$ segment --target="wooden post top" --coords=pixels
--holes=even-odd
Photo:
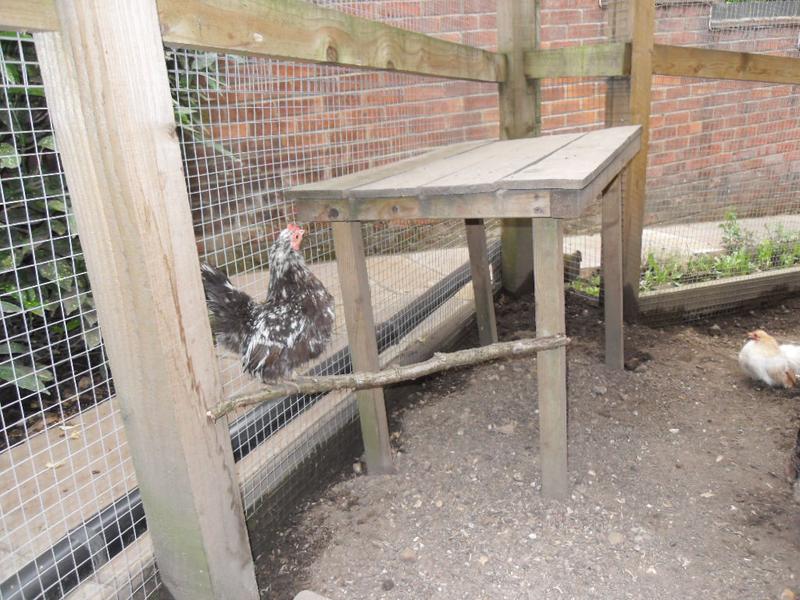
[[[640,149],[641,126],[624,126],[574,134],[565,134],[512,140],[467,142],[443,147],[403,161],[320,182],[295,187],[287,191],[287,197],[293,201],[300,221],[358,221],[406,219],[579,217]]]

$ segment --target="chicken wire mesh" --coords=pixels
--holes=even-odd
[[[652,85],[651,126],[641,288],[645,297],[688,286],[707,287],[718,280],[737,276],[737,293],[711,297],[682,316],[687,317],[706,315],[737,307],[745,297],[767,297],[771,294],[770,277],[789,274],[800,260],[800,134],[798,86],[732,81],[655,76]],[[657,11],[655,43],[671,44],[799,58],[800,2],[771,1],[730,4],[663,6]]]
[[[124,517],[124,502],[137,488],[120,415],[112,400],[114,393],[82,253],[48,114],[33,43],[30,35],[4,33],[0,35],[0,184],[2,239],[0,243],[0,298],[3,342],[0,351],[0,398],[2,435],[0,439],[0,524],[0,596],[6,598],[63,597],[81,580],[105,563],[107,567],[93,579],[97,589],[137,591],[154,588],[151,549],[147,537],[131,545],[125,556],[114,559],[119,546],[133,542],[143,531],[143,515],[126,512],[128,518],[110,526],[109,506]]]
[[[0,582],[3,598],[62,597],[71,592],[88,597],[146,597],[159,584],[144,517],[99,330],[61,166],[47,113],[31,36],[5,33],[2,38],[3,127],[0,160],[3,193],[2,304],[5,339],[2,350],[3,445],[0,472],[6,480],[0,500],[3,535],[0,541]],[[242,288],[260,298],[265,294],[267,250],[277,233],[293,217],[281,193],[290,185],[352,172],[406,157],[442,143],[497,137],[497,102],[495,85],[440,80],[389,73],[367,73],[332,67],[168,49],[166,54],[200,258],[225,269]],[[405,345],[432,332],[450,318],[465,318],[471,304],[462,222],[415,223],[395,222],[364,227],[383,363],[396,356]],[[230,430],[245,501],[250,516],[267,498],[275,519],[291,510],[300,492],[316,486],[326,463],[358,456],[357,416],[353,402],[333,395],[324,398],[299,397],[240,416]],[[333,7],[466,43],[493,44],[493,3],[473,2],[468,15],[462,1],[430,3],[325,3]],[[304,252],[309,263],[332,288],[337,284],[329,229],[309,224]],[[330,373],[349,369],[340,309],[337,334],[330,351],[315,368]],[[236,357],[220,353],[226,394],[234,394],[254,384],[241,374]]]

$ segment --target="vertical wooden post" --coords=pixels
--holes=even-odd
[[[354,371],[379,371],[378,353],[373,312],[360,222],[332,222],[332,230],[352,362]],[[356,391],[368,473],[373,475],[393,472],[387,419],[382,388]]]
[[[622,284],[622,242],[621,175],[618,175],[605,191],[602,198],[602,231],[601,235],[602,251],[603,297],[605,328],[605,364],[611,368],[622,369],[624,364],[623,309]]]
[[[93,290],[161,578],[176,599],[259,598],[227,424],[210,425],[204,413],[221,398],[221,386],[203,292],[181,160],[155,3],[150,0],[55,0],[61,32],[35,34],[48,101],[74,207]]]
[[[624,314],[626,319],[633,320],[638,316],[638,297],[641,263],[642,237],[645,203],[647,158],[649,139],[649,125],[652,73],[652,59],[654,39],[655,5],[651,0],[628,0],[628,6],[612,4],[609,13],[610,38],[614,41],[631,41],[631,78],[610,78],[606,104],[606,125],[637,124],[642,126],[641,149],[625,170],[623,182],[623,276]]]
[[[539,0],[502,0],[497,7],[498,52],[505,53],[507,61],[507,80],[499,84],[500,129],[501,139],[515,139],[538,135],[540,131],[540,112],[541,98],[538,80],[528,80],[524,73],[524,53],[539,46]],[[532,224],[530,219],[503,219],[501,237],[503,288],[515,294],[530,288],[533,269],[533,255]]]
[[[480,345],[487,345],[498,341],[493,299],[493,292],[491,278],[491,268],[488,258],[485,225],[483,219],[466,219],[465,223],[474,295]]]
[[[540,447],[542,474],[542,489],[545,496],[553,498],[565,498],[568,493],[567,446],[566,349],[562,347],[537,353],[537,374],[540,429]],[[565,333],[565,318],[563,272],[563,237],[561,220],[553,219],[533,219],[534,241],[534,265],[536,328],[537,337]]]

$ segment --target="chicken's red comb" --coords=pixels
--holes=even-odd
[[[290,231],[304,231],[299,226],[294,223],[289,223],[286,228]]]

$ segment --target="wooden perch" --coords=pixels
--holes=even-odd
[[[271,382],[258,392],[240,395],[219,404],[207,412],[209,420],[216,421],[223,416],[236,409],[296,394],[308,394],[324,392],[340,389],[367,389],[415,379],[438,372],[458,367],[486,362],[510,356],[522,356],[567,345],[571,341],[566,336],[558,335],[547,337],[522,339],[517,341],[495,343],[485,346],[448,353],[436,353],[428,360],[410,365],[393,367],[377,372],[366,372],[329,376],[300,377],[292,380]]]

